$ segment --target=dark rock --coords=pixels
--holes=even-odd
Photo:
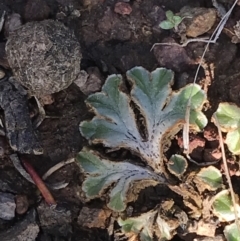
[[[12,78],[6,79],[0,81],[0,106],[4,111],[6,134],[10,145],[12,149],[21,153],[30,154],[42,154],[42,150],[33,129],[31,120],[29,115],[28,104],[27,92]]]
[[[35,210],[31,210],[22,220],[18,222],[12,227],[11,228],[0,233],[0,240],[5,241],[35,241],[37,236],[38,236],[39,231],[39,227],[36,222],[36,212]]]
[[[22,25],[22,22],[21,15],[17,13],[13,13],[13,14],[8,15],[5,22],[4,27],[4,31],[5,37],[10,37],[8,36],[12,33]]]
[[[54,210],[53,208],[48,206],[45,202],[41,202],[37,209],[40,223],[42,228],[44,232],[54,235],[60,235],[65,237],[69,235],[72,231],[71,220],[72,222],[72,214],[70,210],[69,209],[62,206],[59,204]]]
[[[5,136],[0,136],[0,158],[3,158],[7,152],[8,147],[7,142]]]
[[[166,17],[165,11],[159,6],[155,5],[152,9],[148,16],[151,21],[152,21],[153,25],[158,26],[159,30],[160,29],[158,25],[163,21]]]
[[[0,43],[0,65],[6,69],[9,69],[10,68],[7,58],[5,50],[5,43]]]
[[[184,47],[173,45],[156,45],[153,50],[156,58],[160,66],[168,68],[173,70],[174,71],[180,72],[185,70],[195,63],[194,62],[194,61],[190,59],[190,58],[187,54],[187,53]],[[172,38],[166,38],[161,42],[164,43],[176,43],[174,39]]]
[[[35,186],[34,186],[26,180],[19,174],[15,168],[10,168],[6,166],[4,167],[6,168],[0,169],[0,190],[5,191],[3,192],[19,193],[23,193],[25,194],[30,193],[34,191]]]
[[[7,193],[0,192],[0,218],[6,220],[10,220],[14,218],[15,216],[15,211],[16,205],[14,199],[14,195]]]

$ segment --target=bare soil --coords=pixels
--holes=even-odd
[[[133,66],[142,66],[151,71],[160,66],[170,68],[175,71],[175,81],[174,88],[178,89],[193,81],[197,65],[197,61],[201,56],[205,47],[205,43],[192,43],[184,48],[164,48],[156,47],[153,51],[149,51],[154,43],[165,41],[180,41],[180,37],[171,31],[163,31],[157,26],[165,17],[165,11],[169,9],[176,13],[183,7],[188,5],[192,6],[213,7],[210,0],[179,0],[141,0],[129,1],[128,4],[132,10],[130,14],[122,15],[114,11],[114,7],[118,0],[49,0],[45,2],[47,7],[35,9],[28,6],[31,1],[21,0],[1,0],[0,5],[0,11],[5,10],[9,13],[14,12],[18,13],[23,17],[24,22],[29,21],[36,15],[41,19],[46,18],[59,19],[67,25],[76,35],[81,45],[83,56],[81,67],[85,71],[92,67],[98,67],[103,78],[114,73],[123,74]],[[70,184],[64,189],[51,191],[58,204],[58,212],[50,211],[44,205],[40,195],[35,186],[24,179],[14,167],[9,157],[12,152],[5,138],[1,137],[0,144],[1,149],[0,172],[0,192],[12,193],[15,197],[24,196],[27,200],[27,204],[21,201],[21,205],[28,205],[25,213],[18,212],[13,220],[9,221],[0,220],[0,233],[12,227],[18,228],[19,222],[27,217],[26,212],[34,209],[38,211],[38,223],[40,231],[36,240],[41,241],[59,240],[103,241],[118,240],[116,236],[109,234],[110,221],[101,227],[87,227],[78,221],[78,217],[84,207],[101,210],[104,206],[104,202],[100,200],[84,203],[84,195],[81,190],[82,174],[74,163],[67,165],[50,177],[49,182],[53,182],[65,180]],[[46,118],[38,129],[37,133],[44,150],[44,155],[38,156],[26,156],[41,177],[50,167],[59,162],[75,156],[87,143],[79,132],[79,122],[91,117],[84,103],[86,97],[74,83],[69,88],[54,95],[54,103],[45,107],[47,114],[56,118]],[[240,106],[240,54],[238,44],[234,44],[226,33],[222,33],[216,44],[211,45],[205,59],[206,69],[201,68],[197,81],[207,90],[209,103],[205,112],[209,120],[220,102],[224,101],[233,102]],[[191,156],[198,162],[210,162],[222,158],[219,150],[218,135],[215,126],[210,123],[203,133],[191,136]],[[142,191],[136,203],[132,204],[134,213],[149,210],[159,203],[161,199],[172,197],[181,207],[182,203],[178,195],[169,190],[158,187],[148,188]],[[239,168],[232,160],[229,152],[229,165],[233,178],[236,193],[240,194],[240,190],[238,186],[239,177],[235,175]],[[166,156],[180,152],[182,147],[181,133],[178,134]],[[240,6],[237,5],[225,28],[235,22],[240,11]],[[188,237],[181,239],[179,235],[172,240],[194,240]],[[6,42],[3,32],[0,36],[0,44]],[[42,5],[43,0],[32,0],[37,4]],[[113,223],[115,229],[120,228]],[[192,169],[197,168],[192,164]],[[222,165],[216,164],[221,169]],[[224,7],[229,8],[228,3]],[[206,73],[211,73],[207,77]]]

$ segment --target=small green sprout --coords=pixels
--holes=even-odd
[[[183,18],[179,16],[175,15],[174,14],[172,11],[168,10],[166,13],[166,17],[167,19],[163,21],[159,24],[159,27],[166,30],[173,29],[173,28],[177,29],[178,25],[182,22]]]

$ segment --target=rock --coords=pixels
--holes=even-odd
[[[7,230],[0,233],[0,240],[5,241],[35,241],[37,237],[40,230],[39,231],[39,227],[36,222],[36,212],[35,210],[31,210],[26,216],[24,216],[23,220],[20,221],[14,224],[14,226]]]
[[[15,199],[16,205],[16,213],[21,215],[27,212],[29,205],[29,203],[26,195],[16,195]]]
[[[0,66],[5,67],[3,68],[8,69],[10,68],[7,58],[5,48],[5,43],[0,43]]]
[[[0,158],[3,158],[7,152],[7,148],[8,148],[7,142],[5,136],[0,136]]]
[[[179,27],[185,30],[186,36],[195,38],[207,32],[212,28],[216,21],[217,17],[217,13],[215,9],[211,8],[203,8],[199,7],[193,8],[186,6],[180,10],[180,14],[179,15],[183,18],[184,18],[180,25],[183,25]]]
[[[18,193],[22,193],[26,194],[29,193],[34,192],[35,188],[36,187],[31,184],[20,175],[14,167],[10,168],[0,168],[0,190],[4,191],[5,192]]]
[[[104,229],[106,228],[108,224],[109,218],[111,214],[110,210],[101,209],[93,208],[83,207],[78,218],[78,224],[81,226],[88,228],[99,228]]]
[[[23,86],[27,88],[30,93],[39,97],[61,91],[69,86],[76,78],[80,71],[80,64],[82,56],[79,43],[74,35],[64,24],[50,19],[39,22],[28,22],[13,32],[9,37],[6,46],[6,50],[8,61],[15,77]]]
[[[27,89],[29,96],[33,96],[36,98],[39,109],[39,116],[34,120],[35,126],[39,126],[45,117],[45,111],[41,99],[43,96],[53,94],[69,87],[76,78],[80,72],[80,65],[82,56],[79,42],[71,30],[66,27],[63,23],[49,19],[48,20],[28,22],[10,34],[6,46],[6,52],[8,61],[16,80]]]
[[[173,70],[174,71],[180,72],[186,70],[190,65],[194,64],[194,61],[189,58],[185,49],[179,46],[174,45],[168,46],[170,45],[158,45],[153,48],[154,53],[159,65]],[[175,39],[168,37],[170,38],[166,38],[161,42],[166,43],[176,43]]]
[[[159,28],[159,24],[164,20],[165,20],[165,16],[166,16],[165,12],[160,6],[156,5],[152,8],[152,9],[150,13],[149,14],[148,18],[152,21],[153,25],[157,26],[160,30],[162,28]]]
[[[6,220],[12,220],[15,216],[15,210],[16,206],[14,198],[14,195],[7,193],[0,192],[0,218]]]
[[[81,91],[86,95],[88,95],[96,92],[101,90],[102,84],[103,83],[102,79],[103,79],[99,70],[97,67],[90,67],[87,69],[87,73],[82,71],[81,71],[82,73],[80,77],[76,83],[76,81],[73,83],[77,84]]]
[[[71,14],[71,16],[78,18],[81,16],[81,11],[77,9],[73,10],[73,12]]]
[[[233,26],[234,34],[232,37],[232,42],[235,43],[235,44],[240,42],[240,21],[237,21],[235,25]]]
[[[16,13],[12,13],[14,14],[8,15],[4,25],[4,31],[5,37],[10,37],[8,36],[20,27],[22,26],[22,20],[20,14]]]
[[[58,206],[54,209],[50,207],[43,201],[40,204],[37,208],[39,219],[41,226],[44,232],[54,235],[59,235],[64,236],[64,237],[68,235],[72,232],[72,228],[71,224],[72,220],[72,214],[70,210],[58,204]]]
[[[66,18],[67,15],[63,12],[62,11],[56,14],[56,19],[59,20],[64,20],[62,19]]]
[[[24,19],[26,22],[33,21],[40,21],[48,18],[50,14],[50,9],[45,0],[28,0],[25,7],[24,14]]]
[[[131,7],[128,3],[123,2],[119,2],[115,4],[114,8],[114,12],[119,14],[122,15],[128,15],[132,12],[132,8]]]
[[[43,151],[34,131],[31,120],[30,119],[28,107],[28,100],[27,93],[23,87],[12,77],[10,79],[6,78],[0,82],[0,107],[4,110],[6,135],[8,139],[10,145],[12,149],[20,153],[29,154],[42,154]]]
[[[87,80],[89,76],[87,72],[85,70],[81,70],[77,78],[74,82],[80,89],[81,90],[86,84]]]

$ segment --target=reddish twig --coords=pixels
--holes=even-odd
[[[56,206],[57,204],[52,195],[40,177],[36,172],[32,166],[27,160],[21,159],[22,163],[26,170],[29,174],[40,191],[46,202],[51,206]]]

